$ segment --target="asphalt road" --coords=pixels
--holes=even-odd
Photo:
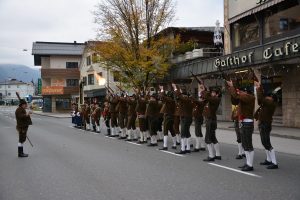
[[[277,153],[280,168],[276,170],[268,170],[258,164],[264,160],[265,155],[263,150],[255,149],[254,171],[248,174],[240,173],[237,167],[244,163],[234,159],[237,145],[221,143],[222,160],[209,164],[201,161],[207,156],[207,152],[196,153],[180,156],[165,152],[159,151],[157,147],[148,147],[144,145],[138,145],[115,139],[104,137],[105,129],[99,134],[84,131],[73,128],[69,119],[60,119],[36,115],[32,117],[33,125],[29,129],[29,136],[34,145],[33,149],[27,142],[23,150],[29,153],[29,158],[17,158],[17,136],[15,128],[14,112],[12,108],[0,107],[0,200],[146,200],[180,200],[184,199],[193,200],[237,199],[250,200],[275,200],[300,199],[300,157],[296,155],[283,153]]]

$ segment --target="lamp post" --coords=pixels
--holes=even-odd
[[[82,104],[83,102],[83,89],[85,84],[84,80],[80,80],[79,87],[79,104]]]

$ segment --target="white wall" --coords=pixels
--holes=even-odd
[[[66,62],[78,62],[79,65],[78,66],[80,65],[81,57],[82,56],[50,56],[50,68],[61,69],[66,69]]]

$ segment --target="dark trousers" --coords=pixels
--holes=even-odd
[[[245,151],[253,151],[252,136],[254,130],[254,126],[253,122],[242,122],[241,125],[241,139],[242,145]]]
[[[173,126],[174,128],[175,134],[180,134],[179,127],[180,121],[180,117],[178,116],[174,116],[174,122]]]
[[[272,127],[271,123],[261,122],[260,122],[259,126],[258,124],[261,140],[262,144],[266,150],[271,151],[273,148],[270,141],[270,133],[272,129]]]
[[[187,138],[191,137],[190,130],[190,126],[192,123],[192,117],[182,117],[180,118],[181,132],[181,137],[183,138]]]
[[[110,117],[105,117],[104,119],[107,130],[107,133],[110,134],[111,134],[110,123]]]
[[[164,128],[163,132],[164,136],[168,136],[168,132],[169,130],[173,138],[175,135],[175,133],[173,125],[174,123],[174,117],[171,115],[165,114],[164,117],[163,124]]]
[[[158,130],[158,131],[162,132],[163,120],[164,120],[163,116],[159,116],[157,120],[159,121],[157,121],[158,125],[157,123],[158,127],[157,126]]]
[[[117,116],[118,117],[116,112],[112,112],[114,113],[111,113],[111,120],[110,118],[111,122],[111,127],[113,128],[118,126],[117,120]]]
[[[146,117],[140,117],[139,119],[138,117],[139,127],[141,132],[145,132],[147,129],[147,122]]]
[[[19,134],[19,143],[21,143],[21,144],[25,142],[26,140],[27,133],[28,129],[28,126],[24,126],[26,127],[17,127],[17,130]]]
[[[128,118],[127,124],[127,128],[128,130],[131,129],[135,130],[136,128],[136,124],[135,126],[136,117],[138,116],[134,115],[129,115]]]
[[[196,117],[194,118],[195,128],[195,133],[196,137],[203,137],[202,131],[203,117]]]
[[[234,122],[234,126],[236,134],[237,139],[237,143],[241,143],[241,138],[240,125],[238,120],[235,120]]]
[[[215,144],[219,142],[218,141],[216,137],[217,122],[216,119],[206,119],[206,126],[205,143],[208,144],[213,144],[211,143]]]
[[[156,135],[157,135],[158,127],[158,118],[154,116],[148,116],[148,120],[149,132],[151,136]]]
[[[118,120],[118,124],[121,129],[125,128],[125,126],[127,123],[127,118],[126,120],[127,116],[125,113],[119,113]]]

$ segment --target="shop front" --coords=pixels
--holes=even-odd
[[[238,85],[249,84],[253,84],[253,75],[252,70],[254,70],[258,76],[258,78],[261,82],[265,92],[267,93],[276,91],[279,99],[278,107],[277,108],[274,119],[275,125],[281,125],[289,127],[300,127],[300,114],[298,111],[300,108],[300,49],[300,35],[297,35],[266,44],[238,51],[228,55],[205,60],[194,60],[178,64],[171,69],[169,79],[177,79],[191,77],[191,73],[201,77],[207,85],[223,87],[225,86],[221,74],[226,74],[227,78],[232,80]],[[224,120],[230,120],[231,104],[229,94],[224,91],[219,119]],[[197,88],[197,83],[194,83],[192,91]]]

